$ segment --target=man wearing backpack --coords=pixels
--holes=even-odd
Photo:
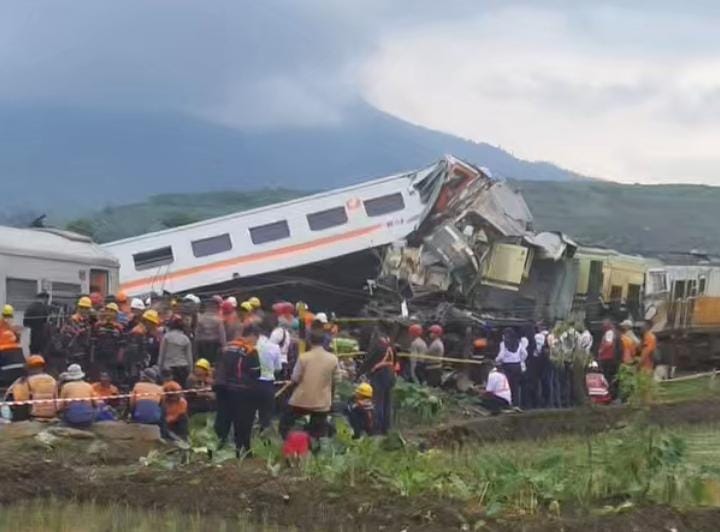
[[[618,388],[617,375],[619,367],[623,354],[623,346],[618,332],[611,320],[607,319],[603,321],[603,335],[598,350],[598,362],[605,377],[610,386],[610,394],[614,400],[618,397]]]

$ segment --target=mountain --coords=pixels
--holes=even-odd
[[[3,183],[3,193],[0,197],[0,212],[11,208],[15,212],[81,213],[95,208],[143,200],[153,194],[255,189],[268,186],[307,190],[317,190],[337,187],[430,164],[447,152],[488,168],[496,175],[523,180],[575,180],[583,177],[548,163],[522,161],[501,149],[484,143],[476,143],[407,123],[362,103],[351,107],[339,124],[322,126],[234,129],[188,115],[154,112],[122,112],[92,109],[45,107],[0,107],[0,178]]]

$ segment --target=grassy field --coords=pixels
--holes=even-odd
[[[656,397],[658,402],[665,403],[677,403],[692,400],[698,400],[720,398],[720,383],[715,375],[707,375],[702,377],[686,380],[682,378],[678,380],[670,380],[660,383],[656,388]]]

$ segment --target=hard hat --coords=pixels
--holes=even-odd
[[[487,339],[483,338],[478,338],[474,340],[473,344],[474,348],[478,349],[482,349],[486,348],[488,344]]]
[[[591,369],[598,369],[599,366],[598,365],[597,361],[593,360],[589,363],[588,367]]]
[[[631,328],[633,327],[633,323],[630,319],[626,319],[620,323],[620,327],[623,328]]]
[[[419,324],[412,324],[408,329],[408,333],[409,333],[411,337],[416,338],[421,336],[423,332],[423,327]]]
[[[252,304],[248,301],[245,301],[240,304],[241,309],[246,310],[244,311],[250,312],[254,310],[254,308]]]
[[[373,388],[369,383],[363,382],[358,385],[355,390],[356,395],[364,398],[371,399],[373,396]]]
[[[436,324],[434,324],[429,327],[429,332],[434,335],[437,336],[442,336],[443,334],[443,329],[440,325]]]
[[[195,304],[200,304],[200,298],[193,294],[187,294],[183,299],[183,300],[188,301],[190,301]]]
[[[89,309],[92,308],[92,301],[89,296],[84,296],[80,298],[79,299],[77,303],[77,307],[85,309]]]
[[[220,306],[223,302],[223,298],[219,295],[213,295],[211,299]]]
[[[0,334],[0,345],[10,345],[17,344],[17,336],[13,331],[8,329],[4,329]]]
[[[144,312],[142,318],[156,325],[160,324],[160,319],[157,311],[153,309],[151,309]]]
[[[261,303],[260,299],[254,296],[250,298],[249,297],[248,301],[252,306],[255,310],[261,307]]]
[[[33,368],[44,367],[45,365],[45,359],[40,355],[31,355],[27,360],[27,365],[29,368]]]
[[[127,302],[128,298],[127,294],[123,291],[119,291],[116,296],[116,301],[120,303],[124,303]]]
[[[286,315],[290,315],[294,314],[295,308],[293,304],[289,302],[285,301],[275,303],[272,307],[272,309],[275,314],[279,316]]]
[[[238,304],[236,297],[232,296],[231,296],[226,299],[227,303],[228,301],[231,305],[232,303],[233,308],[237,308]]]
[[[6,304],[3,307],[2,312],[2,316],[5,317],[13,317],[14,315],[14,309],[12,305]]]
[[[146,305],[145,304],[141,299],[137,298],[133,298],[130,305],[131,309],[144,311],[146,309]]]
[[[329,322],[327,314],[323,312],[320,312],[315,315],[314,320],[319,322],[323,324],[327,324]]]
[[[221,309],[222,313],[227,315],[232,314],[235,312],[235,307],[230,300],[226,300],[221,304]]]
[[[195,364],[195,367],[203,369],[210,372],[211,366],[210,362],[207,359],[203,358],[199,358]]]
[[[120,311],[119,306],[116,304],[118,303],[111,302],[106,305],[105,308],[107,310],[117,313]]]

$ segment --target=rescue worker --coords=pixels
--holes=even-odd
[[[423,327],[419,324],[414,324],[409,327],[408,332],[412,340],[410,344],[410,353],[408,377],[410,381],[417,383],[423,383],[426,379],[426,360],[418,357],[425,357],[428,353],[428,348],[427,344],[423,338]]]
[[[130,319],[130,303],[127,294],[123,291],[119,291],[115,297],[117,306],[118,306],[117,321],[121,326],[123,330],[126,330]]]
[[[55,417],[57,413],[57,381],[45,371],[45,359],[40,355],[31,355],[27,360],[27,376],[19,379],[12,384],[8,392],[13,401],[23,401],[34,400],[43,401],[30,405],[24,405],[17,407],[13,410],[13,419],[17,421],[30,418],[47,420]]]
[[[510,386],[512,406],[520,407],[521,385],[523,370],[523,366],[527,357],[527,351],[514,328],[507,327],[503,333],[503,339],[500,345],[499,352],[495,360],[497,363],[502,365],[502,372],[506,377]]]
[[[279,302],[272,306],[277,319],[277,324],[270,336],[271,340],[280,347],[281,359],[281,363],[283,366],[283,374],[288,374],[289,361],[288,357],[293,340],[291,331],[293,320],[294,306],[288,302]]]
[[[130,304],[130,310],[128,322],[125,328],[125,332],[131,332],[133,328],[140,324],[142,320],[142,316],[146,309],[145,303],[139,298],[133,298]]]
[[[73,362],[77,362],[81,361],[85,362],[89,361],[91,346],[92,330],[90,320],[90,314],[92,310],[92,302],[89,297],[84,296],[78,299],[76,307],[76,311],[65,324],[61,331],[61,344],[64,357]]]
[[[485,391],[480,398],[480,404],[493,415],[498,415],[504,409],[510,407],[513,402],[512,392],[510,383],[503,370],[504,366],[502,362],[496,361],[495,366],[488,374]]]
[[[353,439],[357,439],[365,435],[371,436],[375,434],[375,426],[373,398],[373,387],[368,383],[361,383],[356,387],[354,395],[347,407],[346,414],[349,424],[353,431]]]
[[[158,313],[155,309],[145,310],[140,321],[131,331],[127,339],[127,346],[124,361],[124,375],[120,382],[128,384],[134,384],[139,377],[143,369],[153,364],[157,361],[159,354],[159,348],[161,337],[159,330],[160,318]]]
[[[23,319],[23,325],[30,329],[30,352],[32,353],[45,355],[50,332],[48,325],[48,320],[50,312],[50,307],[48,304],[49,294],[44,291],[37,294],[35,301],[29,305],[24,314]]]
[[[157,425],[163,430],[163,417],[161,405],[163,394],[163,388],[157,384],[158,374],[153,368],[147,368],[141,373],[139,382],[133,387],[129,403],[131,415],[131,420],[136,423],[144,424]]]
[[[248,303],[250,303],[255,320],[255,324],[262,324],[265,320],[266,316],[262,306],[261,300],[254,296],[248,299]]]
[[[261,372],[261,368],[256,346],[259,335],[257,328],[253,326],[248,326],[243,329],[243,336],[235,339],[227,344],[220,357],[216,369],[214,386],[217,402],[217,413],[215,421],[215,431],[222,445],[226,442],[231,425],[234,433],[237,457],[243,452],[250,454],[252,426],[259,404],[258,382]]]
[[[100,372],[99,381],[92,384],[93,391],[97,399],[111,407],[117,409],[120,405],[121,401],[117,398],[107,398],[119,394],[119,388],[113,384],[111,375],[107,372]]]
[[[2,312],[2,316],[0,319],[0,332],[5,331],[10,331],[17,336],[18,341],[19,341],[22,328],[17,326],[14,322],[14,309],[12,305],[7,304],[3,306]]]
[[[190,390],[212,388],[214,381],[210,362],[206,359],[201,358],[195,364],[193,372],[187,379],[186,388]],[[215,394],[211,391],[196,391],[188,392],[187,396],[190,412],[195,413],[209,412],[215,410]]]
[[[211,364],[215,362],[221,350],[226,343],[226,330],[222,319],[218,311],[217,303],[213,300],[209,300],[205,303],[205,307],[198,317],[194,335],[195,349],[195,354],[197,357],[207,359]]]
[[[442,338],[444,333],[443,329],[438,323],[430,326],[428,330],[430,341],[427,352],[428,356],[434,357],[437,359],[443,359],[445,350]],[[427,383],[431,386],[439,387],[442,383],[442,360],[429,360],[426,365]]]
[[[636,358],[640,342],[633,330],[633,325],[632,321],[628,319],[620,323],[622,350],[623,348],[622,364],[630,366],[636,364]]]
[[[224,323],[226,339],[228,341],[232,339],[240,337],[242,333],[242,322],[232,301],[231,302],[229,297],[228,300],[224,301],[221,307],[222,318]]]
[[[603,335],[599,346],[597,359],[600,367],[610,387],[610,393],[613,399],[617,399],[618,395],[618,384],[617,374],[619,369],[619,365],[622,360],[622,345],[619,334],[610,319],[603,320]]]
[[[92,378],[97,379],[102,371],[107,371],[114,375],[122,364],[125,346],[125,339],[123,333],[123,327],[117,320],[119,309],[117,303],[111,302],[106,305],[93,329],[94,342],[89,370]]]
[[[22,348],[16,335],[10,330],[5,329],[0,332],[0,386],[5,387],[9,386],[14,382],[25,374],[25,359]]]
[[[284,439],[297,418],[310,415],[310,432],[313,437],[319,438],[327,435],[327,418],[332,408],[333,385],[338,375],[338,359],[336,355],[327,351],[322,344],[325,333],[323,324],[318,321],[314,321],[310,330],[311,349],[300,354],[292,373],[291,379],[295,386],[288,403],[288,408],[281,418],[280,425],[280,433]]]
[[[165,414],[165,427],[172,438],[174,436],[182,440],[187,440],[189,432],[188,404],[185,398],[179,392],[183,389],[178,382],[170,381],[163,385],[163,391],[167,393],[164,397],[163,403]]]
[[[254,313],[254,309],[252,305],[249,301],[243,301],[239,306],[237,310],[240,322],[243,327],[252,325],[256,325],[257,323]]]
[[[385,435],[389,431],[392,419],[392,392],[395,382],[395,353],[389,337],[384,329],[380,327],[377,332],[376,338],[369,349],[365,359],[358,370],[358,377],[367,374],[373,389],[373,400],[376,418],[376,429],[379,434]]]
[[[652,331],[652,323],[649,321],[644,321],[642,327],[643,334],[642,338],[642,342],[639,359],[639,369],[645,373],[652,374],[654,369],[654,364],[657,347],[657,339],[655,335]]]
[[[172,374],[175,381],[185,383],[193,366],[193,362],[192,343],[184,331],[184,324],[183,319],[179,316],[174,316],[168,325],[168,329],[160,343],[160,350],[158,360],[158,366],[161,372],[168,369]]]
[[[589,396],[592,403],[597,404],[608,404],[613,401],[610,392],[610,388],[606,378],[600,369],[598,363],[594,360],[589,363],[587,372],[585,377],[586,387]]]
[[[71,364],[64,373],[64,383],[60,391],[58,405],[58,409],[62,416],[64,422],[72,427],[85,428],[91,426],[95,419],[95,411],[97,406],[95,398],[95,393],[92,385],[82,379],[86,376],[79,364]]]

